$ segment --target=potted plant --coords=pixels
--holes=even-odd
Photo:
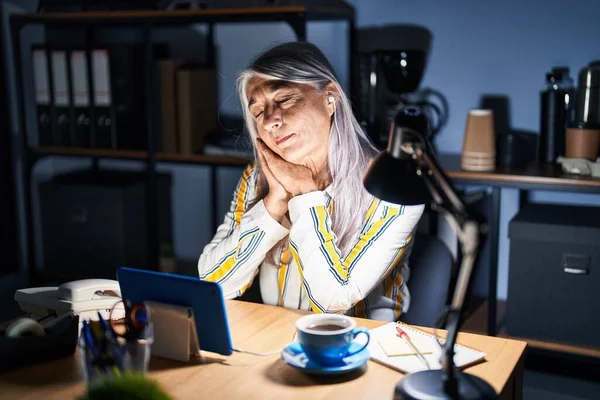
[[[160,244],[159,255],[159,268],[161,272],[170,273],[176,273],[176,260],[173,249],[172,244],[164,242]]]
[[[88,389],[83,395],[79,396],[77,400],[166,400],[171,400],[171,397],[162,389],[158,383],[148,378],[143,374],[139,373],[128,372],[118,376],[97,378],[88,385]]]

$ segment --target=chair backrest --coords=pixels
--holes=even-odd
[[[451,252],[441,240],[434,236],[417,232],[414,239],[415,240],[409,260],[410,276],[407,284],[411,295],[409,311],[401,316],[399,320],[408,324],[433,327],[438,317],[446,303],[449,283],[451,278],[454,261]]]

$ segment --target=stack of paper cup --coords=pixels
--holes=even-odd
[[[461,167],[466,170],[477,171],[491,171],[495,169],[496,161],[496,157],[494,131],[494,122],[492,110],[482,109],[473,109],[469,111],[467,119],[463,144],[463,149],[461,161]]]

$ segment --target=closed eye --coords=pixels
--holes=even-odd
[[[287,96],[279,100],[275,100],[275,103],[280,104],[282,104],[288,101],[294,97],[290,95],[291,96]]]

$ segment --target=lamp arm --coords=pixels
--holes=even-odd
[[[414,148],[413,153],[413,157],[428,169],[432,173],[427,173],[442,191],[443,193],[449,201],[452,208],[452,211],[466,217],[466,206],[460,198],[452,188],[446,177],[437,163],[437,161],[426,152],[422,148],[419,144],[411,143],[412,147]]]
[[[455,285],[451,304],[448,310],[445,327],[447,331],[447,335],[441,359],[442,368],[444,372],[444,380],[445,392],[451,394],[457,392],[457,385],[454,375],[454,347],[460,326],[463,307],[467,292],[470,283],[479,245],[480,232],[479,223],[471,218],[464,203],[449,183],[434,158],[430,156],[415,142],[404,144],[402,150],[411,155],[420,167],[420,172],[434,200],[433,209],[444,216],[457,236],[462,257],[457,280]],[[449,207],[445,207],[442,195],[449,201]]]

